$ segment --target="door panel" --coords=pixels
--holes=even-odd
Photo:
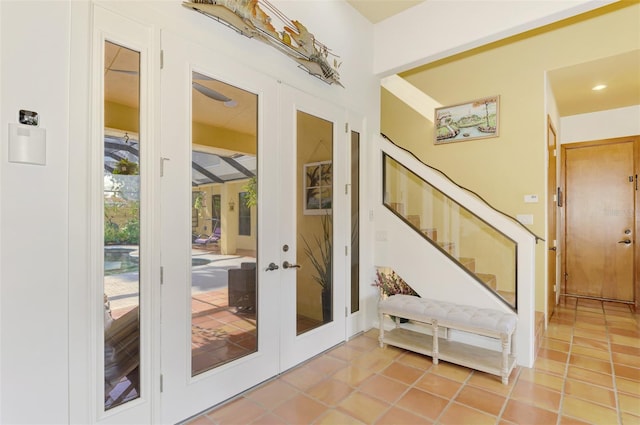
[[[633,286],[635,233],[634,182],[634,141],[567,148],[565,157],[566,167],[566,294],[632,302],[634,298]]]
[[[131,110],[126,118],[119,122],[111,121],[106,125],[120,129],[122,136],[118,138],[118,132],[113,130],[105,136],[104,187],[104,247],[105,325],[105,411],[140,397],[140,322],[139,317],[140,279],[139,262],[141,249],[140,244],[140,178],[139,171],[141,164],[139,155],[140,139],[137,135],[139,124],[139,87],[140,53],[106,40],[105,45],[105,63],[109,67],[105,77],[105,118],[109,116],[111,95],[115,85],[122,84],[131,97]],[[132,74],[119,75],[124,68]]]
[[[162,120],[161,237],[163,274],[162,297],[162,361],[163,389],[161,402],[163,422],[175,423],[227,399],[277,374],[278,370],[280,291],[279,270],[267,271],[269,262],[278,262],[277,185],[278,156],[267,153],[277,151],[276,108],[264,107],[277,103],[276,83],[264,76],[226,61],[204,47],[184,40],[174,34],[163,31],[164,68],[162,72]],[[231,127],[234,120],[248,126],[243,133]],[[207,116],[221,118],[227,122],[225,126],[207,121]],[[247,206],[248,193],[254,193],[258,205]],[[245,101],[254,104],[248,111],[243,108]]]
[[[360,206],[360,197],[364,192],[361,188],[364,184],[361,178],[362,167],[360,163],[360,158],[362,150],[363,117],[349,110],[348,117],[349,135],[347,158],[348,168],[347,175],[348,179],[348,202],[349,210],[346,214],[348,218],[349,239],[347,243],[350,247],[348,254],[347,286],[349,313],[346,325],[346,338],[350,338],[360,332],[365,331],[364,312],[360,305],[361,282],[361,276],[366,276],[367,272],[361,269],[360,253],[361,225],[366,221],[361,218],[362,213]],[[364,285],[368,285],[365,280]]]
[[[331,295],[333,291],[333,207],[333,123],[302,111],[297,111],[296,118],[297,129],[296,142],[297,159],[296,170],[302,170],[302,175],[296,186],[295,193],[302,195],[302,203],[297,202],[296,215],[296,256],[299,267],[294,267],[296,275],[296,334],[298,335],[332,322],[334,314]]]
[[[157,393],[152,376],[157,369],[151,345],[153,341],[152,308],[155,293],[152,285],[155,275],[152,265],[156,263],[159,253],[153,242],[153,199],[148,195],[154,186],[151,162],[155,151],[150,134],[152,111],[150,107],[151,88],[152,40],[150,28],[96,4],[93,10],[93,90],[94,112],[92,125],[95,144],[92,148],[91,206],[92,258],[92,282],[99,282],[91,290],[96,316],[89,321],[95,327],[95,355],[91,361],[95,375],[91,393],[93,399],[89,411],[96,416],[90,422],[103,423],[147,423],[153,421],[152,400]]]
[[[192,131],[192,173],[188,188],[192,193],[191,230],[192,234],[191,305],[191,369],[194,376],[256,352],[258,332],[257,311],[257,247],[256,226],[251,225],[257,210],[258,181],[256,177],[257,127],[257,95],[217,80],[199,72],[192,72],[192,126],[208,134],[225,122],[230,133],[241,127],[244,139],[242,146],[230,146],[226,137],[205,137]]]
[[[281,369],[285,370],[343,341],[345,337],[345,284],[346,262],[345,249],[350,231],[345,231],[349,225],[344,214],[336,214],[335,211],[348,211],[344,191],[347,167],[346,158],[347,134],[338,130],[344,126],[345,117],[339,108],[283,85],[281,98],[282,140],[282,181],[281,204],[282,208],[281,257],[283,265],[292,264],[296,267],[283,267],[283,313],[282,322]]]

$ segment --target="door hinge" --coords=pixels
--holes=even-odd
[[[566,273],[565,271],[564,276],[565,281],[567,281],[569,276],[567,272]]]
[[[160,69],[163,69],[164,67],[164,52],[161,48],[160,53]]]
[[[348,317],[348,309],[345,305],[345,318]]]
[[[162,394],[163,390],[163,374],[160,374],[160,381],[159,379],[160,385],[160,391]]]
[[[348,133],[349,131],[349,124],[347,123],[345,123],[345,133]]]
[[[162,265],[160,268],[160,284],[163,285],[164,281],[164,269]]]
[[[348,195],[349,193],[349,188],[350,184],[345,184],[345,195]]]
[[[163,177],[164,175],[164,165],[165,161],[169,161],[170,159],[165,157],[161,157],[160,160],[160,177]]]

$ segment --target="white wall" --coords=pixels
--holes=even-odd
[[[618,0],[526,0],[512,1],[496,0],[474,1],[446,0],[428,0],[383,21],[376,25],[374,37],[375,53],[373,68],[375,74],[385,76],[403,71],[482,45],[612,3]]]
[[[560,144],[613,138],[640,135],[640,105],[628,107],[564,117],[560,121]]]
[[[69,321],[70,313],[90,316],[87,300],[88,274],[87,178],[89,103],[90,8],[87,1],[2,1],[0,5],[0,93],[1,150],[0,155],[0,343],[3,349],[0,361],[0,423],[87,423],[94,414],[89,405],[91,376],[75,372],[70,385],[70,372],[90,369],[91,347],[87,347],[89,322]],[[366,116],[366,135],[379,133],[378,83],[371,72],[373,27],[344,2],[315,0],[313,6],[308,2],[276,1],[272,2],[291,18],[302,22],[340,57],[343,88],[328,85],[300,70],[295,62],[271,47],[239,35],[233,31],[182,6],[179,0],[153,2],[99,2],[115,11],[207,45],[222,59],[246,64],[295,87]],[[41,126],[47,130],[47,164],[43,166],[11,164],[6,161],[8,124],[17,121],[19,108],[40,112]],[[369,140],[362,140],[363,154],[368,155]],[[69,251],[75,260],[69,261]]]
[[[67,171],[68,167],[69,3],[65,1],[51,2],[2,1],[0,32],[2,65],[0,85],[1,96],[0,139],[2,149],[0,156],[0,190],[2,197],[0,216],[0,244],[1,319],[2,357],[0,367],[1,423],[65,423],[68,416],[68,354],[67,311],[68,281],[67,252],[68,244]],[[46,166],[7,163],[7,124],[17,122],[20,108],[40,113],[40,127],[46,129]]]

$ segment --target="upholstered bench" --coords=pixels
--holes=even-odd
[[[433,300],[407,295],[395,295],[380,299],[378,306],[380,329],[379,341],[382,347],[387,344],[431,356],[435,365],[440,359],[495,375],[500,376],[503,384],[507,384],[509,376],[515,366],[516,360],[511,353],[511,339],[517,324],[516,314]],[[460,331],[500,340],[501,352],[445,338],[439,338],[439,328]],[[400,327],[400,317],[428,325],[431,329],[432,335],[414,331]],[[385,332],[384,325],[384,315],[394,316],[396,325],[393,330]]]

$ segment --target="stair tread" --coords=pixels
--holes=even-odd
[[[458,260],[461,264],[464,267],[468,270],[475,273],[475,258],[469,257],[459,257]]]
[[[486,284],[494,290],[496,290],[497,286],[496,276],[493,274],[484,273],[480,273],[476,272],[476,276],[479,278]]]

